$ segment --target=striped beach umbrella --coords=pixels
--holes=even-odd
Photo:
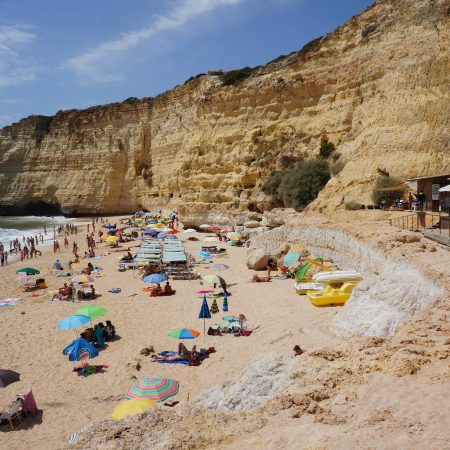
[[[179,382],[171,379],[155,376],[151,376],[135,382],[128,389],[126,396],[127,399],[138,398],[145,398],[161,402],[166,400],[176,395],[179,389]]]
[[[212,314],[216,314],[219,313],[219,309],[218,306],[217,301],[215,298],[211,306],[210,311]]]

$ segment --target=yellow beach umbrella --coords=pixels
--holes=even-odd
[[[107,238],[111,236],[107,234],[103,234],[101,237],[101,240],[106,241]]]
[[[113,243],[119,240],[119,238],[115,236],[109,236],[106,240],[107,243]]]
[[[114,409],[112,414],[112,418],[116,420],[120,420],[128,416],[144,413],[149,407],[155,406],[157,402],[154,400],[142,398],[135,398],[137,399],[126,400],[118,404]]]

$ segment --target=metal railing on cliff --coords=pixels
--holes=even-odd
[[[440,214],[436,214],[423,211],[418,211],[418,212],[395,218],[389,219],[391,225],[402,229],[415,231],[420,230],[431,229],[440,234],[450,236],[450,216],[445,216]]]

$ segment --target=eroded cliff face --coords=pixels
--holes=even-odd
[[[270,172],[278,167],[282,156],[315,157],[324,138],[334,142],[346,165],[340,173],[332,178],[312,206],[317,209],[342,207],[345,201],[370,202],[371,188],[380,170],[405,178],[449,171],[450,165],[450,8],[448,0],[381,0],[333,32],[303,49],[259,68],[246,80],[233,86],[223,86],[219,75],[213,73],[197,78],[158,97],[59,113],[53,117],[32,116],[0,131],[0,204],[5,212],[39,202],[54,205],[67,214],[116,213],[143,207],[178,207],[186,219],[204,218],[238,209],[268,208],[268,201],[260,188]]]

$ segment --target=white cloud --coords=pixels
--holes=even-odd
[[[36,35],[30,31],[29,25],[0,25],[0,88],[18,84],[35,79],[35,68],[20,52],[25,49],[36,39]]]
[[[108,68],[114,65],[114,62],[128,50],[154,37],[163,32],[181,29],[190,21],[201,15],[212,11],[219,7],[237,5],[244,0],[177,0],[173,3],[173,7],[164,15],[156,16],[152,22],[146,27],[141,29],[122,33],[115,39],[104,42],[68,60],[63,66],[63,68],[70,69],[80,78],[100,82],[108,82],[121,80],[121,76],[117,74],[111,74]]]

